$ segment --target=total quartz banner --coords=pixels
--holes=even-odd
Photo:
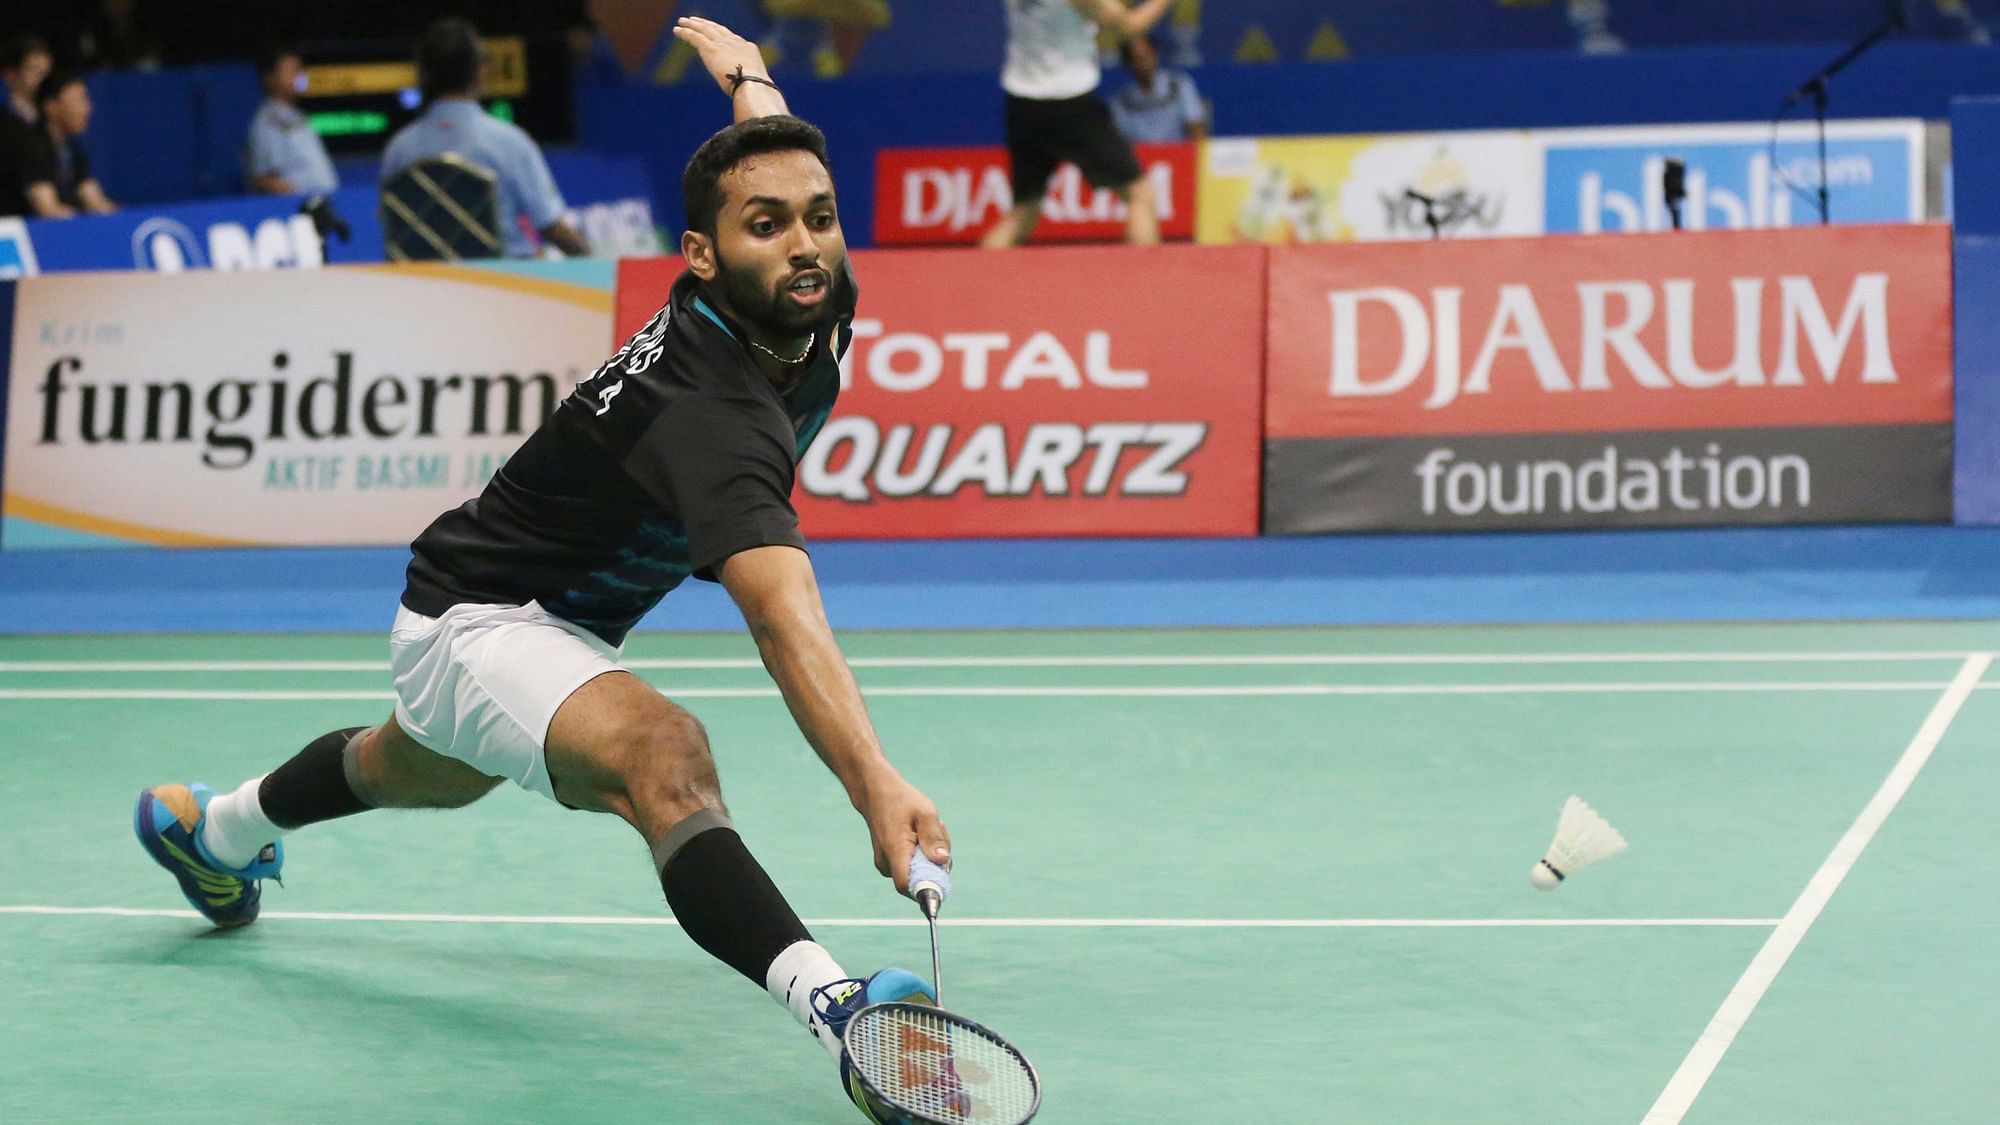
[[[808,537],[894,538],[1256,534],[1262,398],[1265,251],[1262,247],[1042,248],[1000,255],[971,250],[862,251],[852,255],[860,306],[842,362],[842,390],[834,412],[798,464],[794,500]],[[618,325],[629,333],[654,314],[683,263],[676,258],[621,263]]]

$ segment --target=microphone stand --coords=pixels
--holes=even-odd
[[[1686,164],[1683,157],[1667,157],[1662,172],[1662,189],[1663,201],[1668,209],[1673,231],[1683,230],[1682,206],[1687,196],[1685,185]]]
[[[352,231],[348,222],[335,211],[329,196],[322,194],[316,194],[304,199],[297,212],[311,218],[320,244],[323,263],[330,260],[331,235],[338,235],[341,243],[346,244],[352,241]]]
[[[1442,238],[1442,221],[1438,213],[1438,200],[1411,189],[1405,189],[1405,198],[1420,204],[1423,209],[1423,220],[1430,230],[1433,241]]]
[[[1814,104],[1817,129],[1818,166],[1817,202],[1822,226],[1830,223],[1830,201],[1826,131],[1829,80],[1881,41],[1900,30],[1904,25],[1900,8],[1896,7],[1881,25],[1872,30],[1785,98],[1784,107],[1788,108],[1809,96]]]

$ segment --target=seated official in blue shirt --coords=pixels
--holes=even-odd
[[[1156,41],[1144,36],[1127,39],[1120,47],[1121,57],[1136,81],[1111,97],[1110,104],[1115,122],[1121,133],[1132,143],[1164,143],[1205,139],[1209,132],[1208,110],[1188,73],[1160,66],[1160,54]]]
[[[509,257],[533,257],[537,248],[519,220],[565,254],[584,257],[591,251],[583,237],[564,217],[567,209],[540,148],[522,129],[487,114],[478,103],[481,74],[481,50],[475,29],[466,20],[451,18],[432,24],[419,48],[417,64],[426,107],[421,116],[398,132],[385,150],[381,174],[384,181],[414,163],[451,153],[495,174],[501,239]]]
[[[250,124],[245,172],[252,190],[273,194],[331,194],[340,184],[324,143],[297,105],[304,86],[305,73],[299,53],[287,47],[269,47],[259,55],[258,66],[265,99]]]

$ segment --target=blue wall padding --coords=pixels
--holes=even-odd
[[[107,71],[93,74],[88,82],[93,104],[93,118],[86,134],[94,173],[114,201],[129,204],[182,200],[243,193],[242,157],[249,124],[262,98],[254,66],[241,63],[177,68],[156,72]]]
[[[1954,386],[1955,390],[1954,517],[1957,523],[1969,525],[2000,525],[2000,236],[1960,236],[1954,238]]]
[[[2000,617],[2000,529],[1883,527],[1205,540],[1104,540],[817,544],[813,552],[832,620],[841,629],[1037,628],[1156,626],[1239,626],[1759,619],[1928,619]],[[0,553],[0,633],[384,631],[392,618],[408,556],[403,549],[158,550]],[[648,630],[737,630],[741,621],[718,586],[689,582],[641,625]]]
[[[1956,521],[1968,524],[2000,524],[2000,97],[1955,100],[1951,115],[1954,157],[1954,354],[1955,420],[1954,501]]]
[[[1953,181],[1957,198],[1953,219],[1955,236],[2000,237],[2000,96],[1955,99],[1951,106]],[[2000,68],[2000,59],[1995,59],[1996,68]]]

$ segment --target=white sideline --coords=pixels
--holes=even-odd
[[[1971,651],[1838,651],[1806,650],[1746,652],[1578,652],[1533,654],[1481,653],[1354,654],[1138,654],[1103,656],[852,656],[848,663],[855,668],[975,668],[1172,667],[1546,665],[1609,663],[1649,664],[1654,663],[1814,663],[1963,660]],[[193,660],[171,661],[117,660],[0,661],[0,673],[345,672],[387,672],[388,661],[358,660]],[[631,658],[622,663],[633,669],[678,670],[762,669],[756,658]]]
[[[1130,686],[863,686],[866,698],[970,698],[991,697],[1094,698],[1119,697],[1139,698],[1510,695],[1658,693],[1872,692],[1939,691],[1948,685],[1922,681],[1801,681],[1585,682],[1459,684],[1322,684]],[[389,691],[357,689],[208,689],[54,688],[46,689],[0,689],[0,700],[391,701],[395,697]],[[654,684],[675,699],[779,698],[776,687],[715,688]],[[2000,688],[2000,683],[1978,687]]]
[[[1994,659],[1990,652],[1970,655],[1879,788],[1832,850],[1733,987],[1644,1118],[1641,1125],[1679,1125],[1754,1010],[1852,868],[1917,777]]]
[[[963,928],[1110,928],[1195,929],[1482,928],[1771,927],[1779,920],[1758,918],[1580,919],[1211,919],[1182,918],[942,918],[939,925]],[[676,926],[671,916],[564,916],[410,913],[369,913],[263,911],[263,920],[304,921],[582,926]],[[0,905],[0,916],[84,916],[200,918],[188,909]],[[806,919],[806,925],[818,927],[925,927],[924,919],[912,917],[891,919]]]

